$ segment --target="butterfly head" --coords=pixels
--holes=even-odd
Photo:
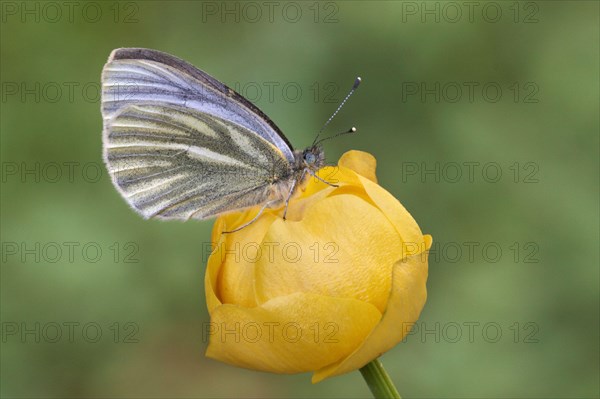
[[[306,149],[302,152],[302,163],[303,169],[306,168],[311,170],[316,171],[322,167],[325,163],[324,152],[322,148],[316,145],[310,147]]]

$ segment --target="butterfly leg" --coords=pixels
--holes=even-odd
[[[304,169],[301,174],[299,179],[294,179],[294,180],[285,201],[285,206],[283,216],[283,220],[286,220],[287,210],[288,210],[288,206],[290,199],[293,194],[294,190],[296,187],[298,181],[302,182],[306,173],[306,169]]]
[[[288,195],[285,201],[285,206],[283,216],[283,220],[286,220],[286,218],[288,207],[289,201],[292,195],[297,183],[297,182],[296,178],[293,182],[288,194]],[[303,178],[304,172],[303,173],[301,179]]]
[[[233,233],[238,231],[248,226],[257,220],[267,207],[272,204],[280,200],[278,198],[277,200],[273,200],[265,203],[257,214],[253,219],[239,227],[233,230],[228,231],[224,231],[221,233],[226,234]]]
[[[333,187],[339,187],[339,185],[333,184],[319,177],[316,173],[311,170],[309,170],[309,173],[314,177],[324,183]]]

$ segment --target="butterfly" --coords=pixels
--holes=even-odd
[[[260,211],[251,221],[228,232],[237,231],[255,221],[266,208],[285,205],[284,220],[290,199],[309,175],[331,185],[315,173],[324,165],[324,153],[316,138],[311,146],[303,150],[294,150],[290,142],[270,118],[244,97],[209,75],[177,57],[155,50],[139,48],[120,48],[112,51],[102,73],[103,158],[114,186],[133,209],[145,218],[190,220],[208,218],[261,205]],[[358,77],[352,90],[332,116],[330,121],[361,81]]]

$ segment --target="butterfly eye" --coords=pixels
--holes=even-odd
[[[304,158],[306,162],[306,163],[311,164],[315,163],[316,159],[316,158],[314,154],[309,152],[310,153],[305,154]]]

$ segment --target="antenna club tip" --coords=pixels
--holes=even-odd
[[[362,82],[362,78],[360,77],[356,77],[353,87],[353,89],[356,89],[360,84]]]
[[[352,127],[350,130],[350,132],[354,133],[355,132],[357,131],[356,127]]]

